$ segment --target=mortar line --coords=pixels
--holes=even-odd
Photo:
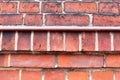
[[[98,51],[99,49],[98,38],[98,32],[95,32],[95,51]]]
[[[3,32],[1,32],[0,39],[0,52],[2,49],[2,42]]]
[[[50,32],[47,32],[47,51],[50,51]]]
[[[19,70],[19,80],[22,80],[22,70]]]
[[[79,33],[79,51],[82,51],[82,33]]]
[[[16,30],[15,35],[15,46],[14,47],[15,51],[17,51],[18,39],[18,32]]]
[[[111,51],[114,51],[114,36],[112,32],[110,32],[110,36],[111,44]]]
[[[63,46],[65,52],[66,50],[66,34],[67,33],[63,32]]]
[[[33,47],[35,47],[33,45],[34,33],[35,32],[31,31],[31,41],[30,39],[31,43],[31,51],[33,51]]]

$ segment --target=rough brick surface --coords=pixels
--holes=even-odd
[[[22,73],[22,78],[20,79],[25,80],[29,80],[27,79],[32,80],[42,80],[42,75],[41,71],[28,70],[23,70]]]
[[[0,55],[0,67],[8,67],[8,55]]]
[[[89,13],[97,13],[97,8],[96,3],[86,3],[72,2],[66,2],[65,5],[65,12],[76,12]]]
[[[72,15],[68,14],[70,15],[66,14],[67,15],[59,14],[54,15],[56,14],[52,15],[46,15],[46,25],[53,26],[54,25],[67,26],[75,25],[80,26],[87,26],[89,23],[89,17],[85,15],[81,15],[77,14],[78,15],[74,15],[70,14]]]
[[[35,32],[34,34],[34,38],[32,39],[34,39],[33,43],[34,51],[46,51],[47,49],[47,32]]]
[[[45,74],[45,80],[65,80],[65,75],[66,75],[64,71],[57,70],[59,71],[46,71]],[[56,76],[56,74],[57,74],[57,75]]]
[[[32,2],[34,3],[32,3],[24,2],[20,3],[19,9],[20,7],[19,12],[26,13],[34,13],[39,12],[39,3],[35,2],[37,3]]]
[[[63,33],[61,32],[50,32],[50,50],[53,51],[63,51],[64,50],[63,41]]]
[[[5,80],[19,80],[19,71],[15,70],[0,70],[0,79]]]
[[[35,67],[48,68],[54,68],[55,64],[55,56],[53,55],[28,55],[22,54],[24,55],[11,55],[11,61],[10,66],[15,67]]]
[[[102,79],[107,80],[113,80],[113,76],[114,76],[112,71],[100,71],[102,72],[98,71],[97,72],[93,72],[92,75],[92,80],[104,80]]]
[[[85,32],[83,33],[82,34],[82,51],[95,51],[95,32]]]
[[[2,45],[2,50],[14,50],[15,44],[15,32],[3,32]]]
[[[42,12],[49,13],[61,13],[62,11],[62,4],[59,2],[43,2],[42,5]]]
[[[79,33],[74,33],[76,32],[72,33],[70,33],[70,32],[66,34],[66,51],[79,51]]]
[[[94,56],[90,55],[92,56],[88,55],[59,55],[58,58],[58,67],[64,67],[68,68],[72,67],[76,68],[80,68],[87,67],[85,68],[89,67],[93,67],[91,68],[98,67],[102,67],[103,65],[103,56]]]

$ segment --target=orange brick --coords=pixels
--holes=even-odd
[[[104,14],[119,14],[119,7],[117,3],[100,3],[99,6],[99,13]]]
[[[71,80],[89,80],[89,72],[77,72],[79,71],[75,72],[76,71],[72,72],[69,72],[68,75],[68,79]]]
[[[46,71],[45,74],[45,80],[65,80],[65,75],[66,75],[64,71]]]
[[[82,35],[82,50],[85,51],[95,51],[95,32],[83,32]]]
[[[34,13],[39,12],[39,3],[37,2],[21,2],[20,5],[19,12],[26,13]]]
[[[42,12],[49,13],[61,13],[62,11],[62,4],[59,2],[43,2],[42,5]]]
[[[14,50],[15,42],[15,33],[13,32],[3,32],[2,43],[2,50]]]
[[[120,55],[107,55],[106,58],[106,67],[120,67],[120,61],[119,58],[120,60]]]
[[[63,33],[61,32],[50,32],[50,50],[53,51],[63,51]]]
[[[55,56],[53,55],[34,55],[30,54],[28,55],[24,54],[20,54],[18,55],[11,55],[11,61],[10,66],[15,67],[33,67],[37,68],[35,67],[48,68],[53,68],[55,65]]]
[[[17,3],[13,2],[8,2],[10,3],[5,2],[4,3],[0,3],[0,13],[16,13],[17,11]]]
[[[89,55],[59,55],[58,58],[58,67],[71,68],[85,68],[83,67],[87,68],[91,68],[90,67],[94,68],[97,67],[95,68],[99,67],[103,67],[103,56],[99,56]]]
[[[86,15],[72,14],[56,14],[52,15],[54,14],[48,14],[50,15],[46,15],[46,25],[51,26],[59,25],[60,26],[70,26],[74,25],[79,26],[87,26],[89,23],[89,17]]]
[[[31,46],[30,41],[31,41],[30,36],[31,35],[30,32],[19,32],[18,35],[18,50],[30,50],[30,44]]]
[[[0,14],[0,24],[3,25],[18,25],[22,24],[22,15],[16,14]]]
[[[94,15],[93,18],[93,25],[96,26],[120,26],[120,16],[110,16],[98,15]]]
[[[114,75],[112,71],[100,71],[102,72],[98,71],[100,72],[93,72],[92,75],[92,80],[113,80],[113,75]]]
[[[34,47],[34,51],[46,51],[47,49],[47,32],[34,32],[34,39],[33,37],[34,41],[33,45]]]
[[[0,79],[3,80],[19,80],[19,71],[15,70],[0,70]]]
[[[120,71],[117,71],[115,75],[116,79],[116,80],[120,80]]]
[[[32,71],[28,70],[30,71],[26,70],[23,70],[22,72],[22,76],[21,80],[42,80],[42,73],[39,71]]]
[[[41,26],[43,22],[42,21],[42,15],[36,14],[27,14],[25,18],[25,25],[33,26],[33,25],[37,26]]]
[[[97,13],[97,10],[96,5],[97,7],[96,3],[90,3],[76,2],[65,2],[64,6],[65,4],[65,12],[74,12],[79,13],[77,12],[88,13]]]
[[[75,33],[74,31],[74,33],[70,32],[72,33],[68,32],[66,34],[66,51],[79,51],[79,33]]]
[[[99,32],[98,35],[98,50],[101,51],[111,51],[111,46],[110,33],[108,32]]]

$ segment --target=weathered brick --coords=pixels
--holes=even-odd
[[[114,0],[112,1],[120,3],[120,0]]]
[[[99,13],[102,14],[108,14],[106,15],[111,14],[119,14],[119,7],[117,3],[99,3]]]
[[[63,51],[63,33],[61,32],[50,32],[50,50],[53,51]]]
[[[120,32],[113,32],[114,38],[113,42],[114,40],[114,50],[116,51],[120,51]]]
[[[68,73],[68,79],[71,80],[89,80],[89,72],[87,72],[75,71],[77,72],[73,71],[72,73],[72,71]]]
[[[21,80],[42,80],[42,75],[41,71],[34,71],[30,70],[32,71],[28,70],[23,70],[22,72],[22,76]]]
[[[0,13],[16,13],[17,11],[17,3],[13,2],[8,2],[10,3],[5,2],[4,3],[0,3]]]
[[[108,32],[98,32],[98,50],[101,51],[111,51],[111,44],[110,33]]]
[[[82,50],[85,51],[95,51],[95,44],[96,46],[95,41],[95,32],[83,32],[82,35]]]
[[[120,80],[120,71],[117,71],[115,74],[115,78],[116,80]]]
[[[89,23],[89,17],[87,15],[83,15],[75,14],[77,15],[73,14],[56,14],[52,15],[54,14],[48,14],[50,15],[46,15],[46,25],[51,26],[57,25],[64,26],[70,26],[74,25],[79,26],[87,26]]]
[[[54,68],[55,64],[55,56],[53,55],[36,55],[28,54],[30,55],[24,54],[20,54],[18,55],[11,55],[11,59],[10,63],[11,61],[10,66],[13,67],[34,67],[37,68],[35,67],[48,68]]]
[[[114,75],[112,71],[95,71],[97,72],[93,72],[92,75],[92,80],[113,80],[113,75]]]
[[[15,70],[0,70],[0,79],[3,80],[19,80],[19,71]]]
[[[0,67],[8,67],[8,55],[0,55]]]
[[[18,45],[18,50],[30,50],[30,49],[31,43],[30,45],[31,39],[30,34],[31,36],[30,32],[19,32],[18,35],[18,43],[17,47]]]
[[[24,13],[38,13],[39,11],[39,3],[37,2],[21,2],[20,5],[19,12]]]
[[[58,67],[72,68],[85,68],[83,67],[88,68],[92,67],[93,68],[98,67],[102,67],[103,65],[103,56],[88,55],[87,55],[59,55],[58,58]]]
[[[59,2],[43,2],[42,5],[42,12],[49,13],[61,13],[62,11],[62,4]]]
[[[22,24],[22,15],[16,14],[0,14],[0,24],[3,25],[18,25]]]
[[[120,61],[119,58],[120,60],[120,55],[107,55],[106,58],[106,67],[120,67]]]
[[[120,16],[110,16],[98,15],[94,15],[93,18],[93,25],[96,26],[120,26]]]
[[[65,12],[74,12],[79,13],[77,12],[88,13],[97,13],[97,7],[96,3],[90,3],[76,2],[65,2]]]
[[[25,17],[25,25],[33,26],[33,25],[37,26],[41,26],[43,22],[42,21],[42,15],[36,14],[27,14]]]
[[[34,41],[33,46],[34,47],[34,51],[46,51],[47,49],[47,32],[34,32],[34,39],[33,37]]]
[[[61,70],[55,71],[49,71],[51,70],[45,72],[45,80],[65,80],[65,75],[66,75],[64,71],[59,71]]]
[[[14,50],[15,44],[15,32],[3,32],[2,43],[2,50]]]
[[[76,32],[73,33],[71,32],[67,32],[66,35],[66,51],[79,51],[79,33],[74,33]]]

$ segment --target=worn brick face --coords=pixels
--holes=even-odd
[[[56,26],[54,25],[58,26],[56,25],[63,26],[70,26],[74,25],[79,26],[87,26],[89,23],[89,17],[85,15],[81,15],[77,14],[77,15],[72,14],[74,15],[70,14],[65,14],[67,15],[59,14],[55,14],[53,15],[46,15],[46,25],[51,26]]]
[[[14,50],[15,44],[15,32],[3,32],[2,45],[2,50]]]
[[[84,3],[80,2],[82,3],[78,2],[65,2],[65,12],[74,12],[79,13],[77,12],[88,13],[97,13],[97,8],[96,3]]]
[[[8,67],[8,55],[0,55],[0,67]]]
[[[62,11],[62,4],[59,2],[43,2],[42,5],[42,12],[49,13],[61,13]]]

